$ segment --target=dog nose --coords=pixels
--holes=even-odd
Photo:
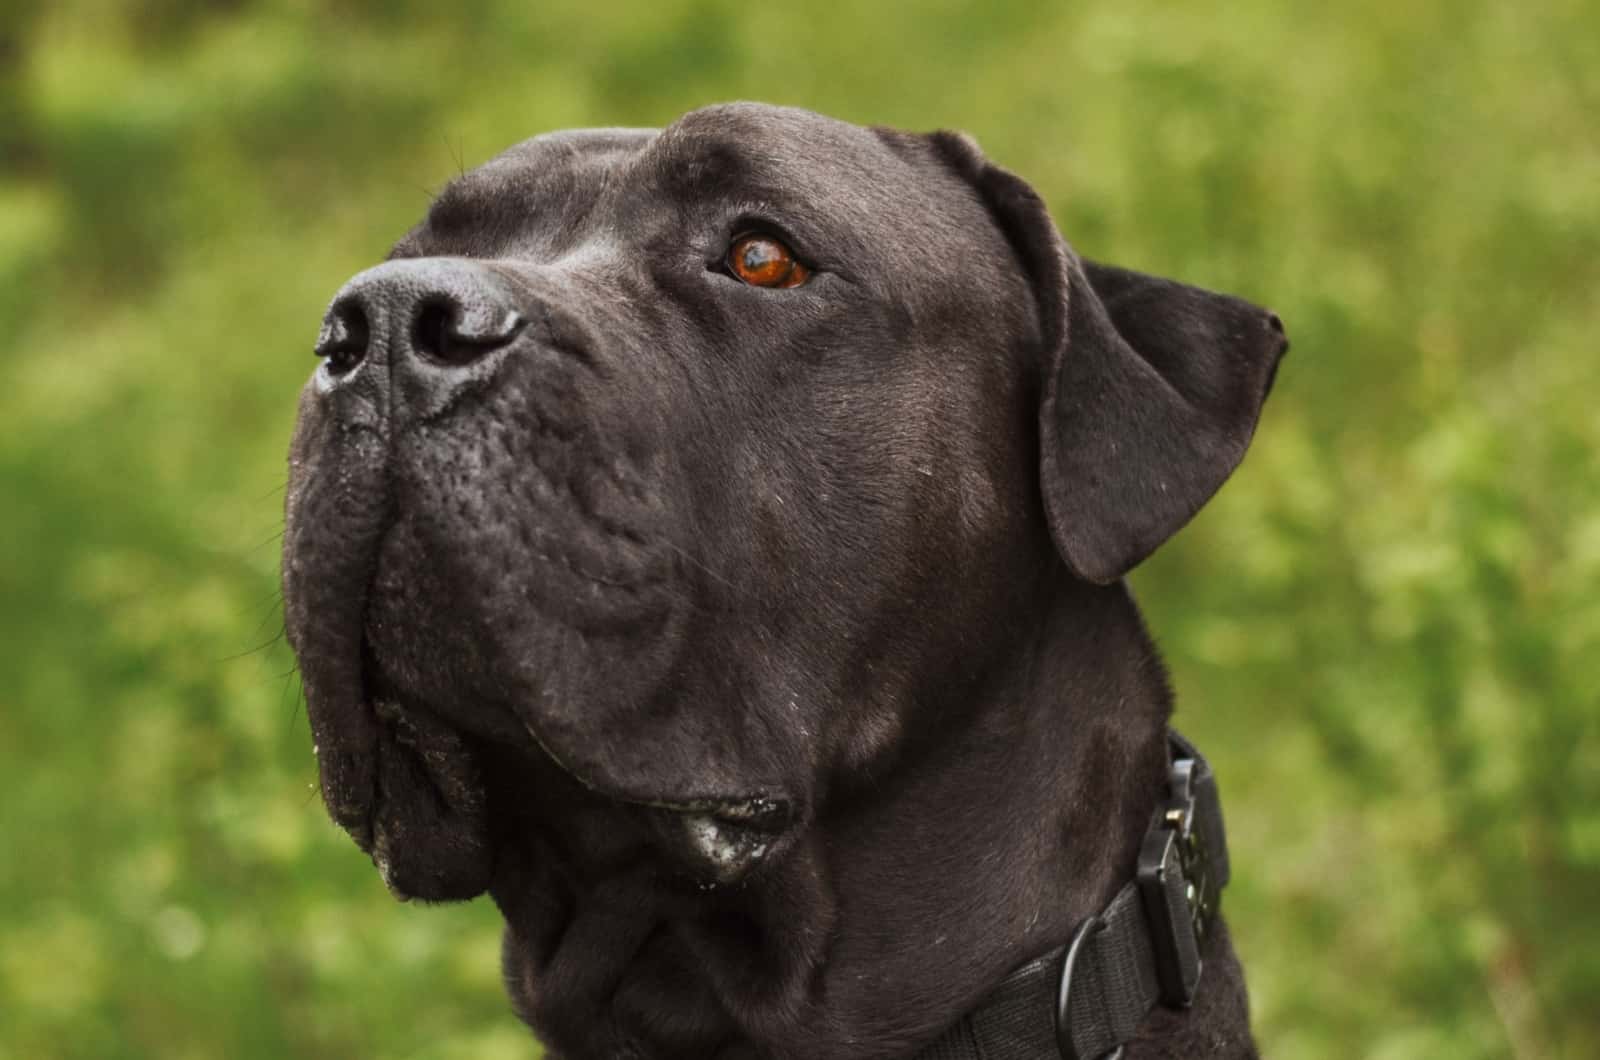
[[[411,375],[430,368],[448,373],[471,366],[512,342],[525,324],[506,282],[495,272],[478,263],[466,259],[426,258],[389,262],[357,275],[338,293],[324,318],[315,349],[335,380],[355,372],[379,350],[386,351],[391,371]]]

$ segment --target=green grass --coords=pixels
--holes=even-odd
[[[1084,253],[1248,295],[1280,311],[1295,340],[1249,460],[1214,505],[1133,579],[1174,670],[1183,722],[1222,770],[1237,869],[1226,903],[1251,977],[1258,1034],[1271,1057],[1594,1057],[1600,1049],[1600,282],[1600,10],[1588,3],[1112,4],[741,5],[727,2],[434,4],[13,0],[0,20],[0,876],[0,1057],[518,1057],[532,1050],[501,996],[492,908],[401,908],[319,810],[304,715],[279,633],[276,569],[284,448],[320,310],[344,277],[376,260],[449,176],[532,132],[569,125],[663,123],[696,104],[737,97],[796,103],[859,121],[966,129],[1043,191],[1068,236]]]

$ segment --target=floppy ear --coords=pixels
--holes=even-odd
[[[1099,584],[1117,580],[1183,526],[1219,488],[1244,455],[1288,340],[1277,316],[1240,299],[1078,258],[1062,239],[1041,199],[1025,181],[987,161],[969,137],[939,132],[932,137],[945,158],[974,185],[1016,251],[1032,284],[1041,319],[1040,482],[1051,532],[1061,556],[1079,577]]]

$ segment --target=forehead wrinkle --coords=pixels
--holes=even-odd
[[[442,238],[479,236],[500,249],[541,244],[559,245],[571,240],[582,229],[616,170],[630,162],[656,133],[647,129],[589,129],[545,134],[520,142],[450,182],[434,200],[417,235],[428,234]]]
[[[790,198],[795,188],[812,184],[803,178],[810,164],[821,158],[869,173],[868,157],[884,162],[892,157],[865,129],[798,109],[748,104],[723,104],[691,112],[666,129],[645,153],[658,176],[676,190],[699,195],[717,191],[734,192],[745,198]]]

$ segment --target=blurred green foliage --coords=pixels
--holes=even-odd
[[[1279,310],[1295,339],[1250,458],[1216,503],[1134,579],[1175,672],[1183,724],[1219,762],[1238,863],[1228,904],[1270,1057],[1591,1057],[1600,1055],[1600,367],[1600,9],[1587,1],[1363,0],[1353,4],[959,3],[808,5],[522,2],[450,5],[372,0],[5,0],[0,11],[0,989],[0,1057],[522,1057],[534,1051],[500,994],[493,908],[400,909],[317,806],[306,725],[280,631],[276,570],[284,449],[320,309],[342,278],[375,261],[453,173],[536,131],[582,124],[661,124],[697,104],[735,97],[795,103],[863,122],[966,129],[1040,188],[1083,252],[1250,296]]]

